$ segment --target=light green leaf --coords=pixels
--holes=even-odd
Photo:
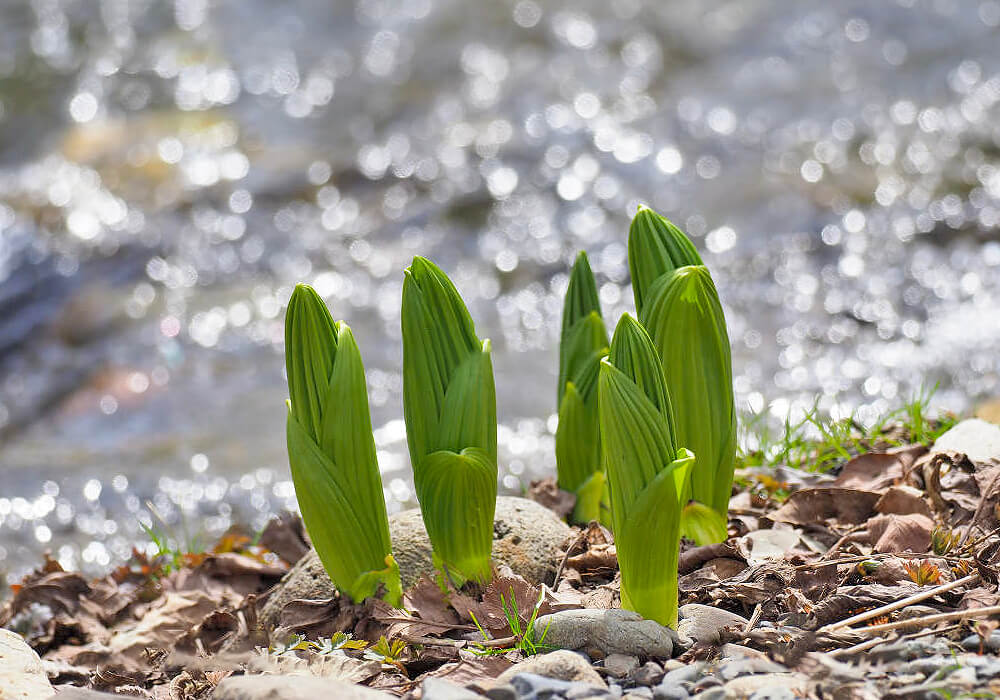
[[[296,288],[289,302],[286,313],[285,328],[286,367],[293,416],[307,430],[314,440],[318,440],[322,430],[322,417],[323,401],[329,382],[336,355],[336,326],[326,305],[315,291],[307,285],[299,284]]]
[[[447,573],[458,586],[468,579],[486,583],[491,577],[490,557],[495,509],[497,481],[496,463],[490,454],[480,448],[468,448],[459,453],[448,451],[436,451],[425,457],[420,466],[422,477],[417,486],[417,495],[420,502],[434,507],[423,509],[423,519],[433,546],[436,565]]]
[[[697,501],[690,501],[683,509],[681,515],[681,534],[700,546],[725,541],[728,535],[727,528],[727,519],[718,512],[710,507]]]
[[[684,483],[689,476],[693,455],[680,449],[677,460],[662,468],[629,505],[627,514],[621,518],[616,517],[615,539],[622,578],[622,605],[666,626],[676,627],[678,602],[677,573],[680,533],[680,498]]]

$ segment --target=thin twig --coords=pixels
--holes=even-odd
[[[965,620],[1000,614],[1000,606],[985,607],[937,614],[864,628],[857,628],[853,631],[865,634],[876,634],[887,631],[921,625],[931,625],[940,622],[950,622],[956,620]]]
[[[398,616],[387,616],[378,618],[380,622],[395,622],[410,623],[416,625],[435,627],[465,631],[474,631],[478,628],[472,625],[457,623],[451,623],[427,620],[421,618]]]
[[[795,571],[815,569],[844,564],[855,563],[865,561],[893,558],[920,559],[941,559],[951,564],[962,561],[963,557],[959,557],[947,555],[939,555],[932,553],[920,553],[912,554],[907,552],[904,556],[898,553],[875,553],[868,555],[853,555],[834,560],[810,562],[794,566]]]
[[[558,583],[570,555],[573,550],[581,543],[585,536],[585,531],[581,531],[571,544],[567,549],[557,569],[552,588],[554,590],[558,587]]]
[[[865,641],[846,648],[838,649],[831,651],[830,655],[834,657],[849,656],[860,652],[865,651],[890,641],[894,641],[895,637],[890,638],[878,638]]]
[[[763,611],[762,607],[762,603],[758,603],[755,608],[743,631],[744,639],[748,636],[751,631],[761,619]]]
[[[826,625],[818,629],[816,633],[828,632],[876,617],[882,616],[905,607],[913,603],[919,602],[940,594],[968,584],[973,584],[979,580],[979,573],[974,573],[946,584],[919,592],[895,602],[853,616],[843,620]],[[875,627],[864,628],[870,630]],[[882,624],[880,627],[885,628]]]

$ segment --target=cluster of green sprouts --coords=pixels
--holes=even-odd
[[[622,604],[664,624],[676,625],[678,548],[682,534],[702,543],[724,540],[736,441],[730,348],[722,308],[711,276],[690,240],[673,224],[649,209],[639,209],[629,230],[628,253],[638,318],[623,314],[610,338],[602,316],[596,284],[585,253],[580,253],[570,275],[563,314],[557,398],[556,462],[560,487],[576,495],[574,522],[598,520],[614,530],[622,572]],[[438,571],[452,585],[487,582],[493,574],[490,561],[497,482],[497,415],[490,343],[478,337],[470,313],[449,277],[431,261],[417,257],[405,272],[402,297],[403,385],[404,417],[415,488]],[[290,397],[287,427],[289,460],[302,516],[321,561],[339,590],[357,602],[376,594],[397,607],[401,602],[400,574],[393,556],[371,426],[363,365],[349,326],[334,319],[316,291],[300,284],[291,296],[286,317],[286,360]],[[517,645],[536,646],[532,618],[523,631],[517,619]]]

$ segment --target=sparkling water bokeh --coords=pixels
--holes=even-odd
[[[15,0],[0,7],[0,571],[19,576],[47,548],[66,566],[98,572],[147,544],[150,524],[185,546],[204,544],[235,521],[259,528],[272,512],[295,505],[284,449],[283,311],[295,282],[309,281],[356,333],[366,364],[376,441],[390,512],[414,505],[401,408],[399,305],[403,270],[415,253],[434,258],[453,278],[494,351],[499,407],[502,488],[515,492],[534,478],[554,473],[556,345],[568,268],[578,249],[588,250],[609,324],[633,307],[624,241],[630,216],[641,203],[659,210],[689,232],[713,272],[727,313],[740,411],[781,420],[817,406],[825,414],[871,422],[922,388],[939,384],[934,406],[961,411],[1000,389],[1000,2],[970,0],[669,2],[505,0],[491,3],[428,0],[325,3],[254,0]]]

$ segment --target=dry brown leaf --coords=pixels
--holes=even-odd
[[[918,458],[927,453],[927,447],[918,445],[899,448],[883,453],[867,453],[849,460],[842,468],[834,484],[839,487],[856,489],[866,491],[874,491],[884,489],[901,482],[902,478],[913,466]]]
[[[286,511],[269,521],[260,535],[259,544],[277,555],[289,565],[293,565],[309,551],[309,545],[300,516]]]
[[[874,512],[874,507],[880,497],[877,493],[849,488],[824,487],[799,490],[791,494],[782,507],[767,515],[771,520],[799,525],[807,525],[816,524],[828,519],[835,519],[840,525],[854,525],[866,522]]]
[[[493,684],[490,682],[514,664],[502,656],[480,656],[461,649],[458,661],[445,664],[436,669],[421,676],[420,680],[429,677],[439,677],[461,686],[467,685],[471,683],[479,684],[484,691]]]
[[[561,519],[565,519],[574,509],[576,502],[576,497],[573,493],[560,489],[555,478],[549,477],[538,480],[532,481],[526,493],[526,497],[542,505],[557,514]]]
[[[599,544],[590,546],[588,550],[578,555],[567,557],[566,566],[579,572],[583,577],[594,576],[606,578],[613,574],[618,567],[616,548],[613,544]]]
[[[877,512],[885,514],[919,514],[929,518],[934,518],[931,510],[919,489],[911,486],[900,485],[891,487],[884,493],[874,507]]]
[[[868,523],[869,541],[877,552],[890,553],[910,552],[915,553],[923,553],[929,550],[934,522],[926,516],[918,514],[899,515],[895,514],[881,514],[872,518]]]

